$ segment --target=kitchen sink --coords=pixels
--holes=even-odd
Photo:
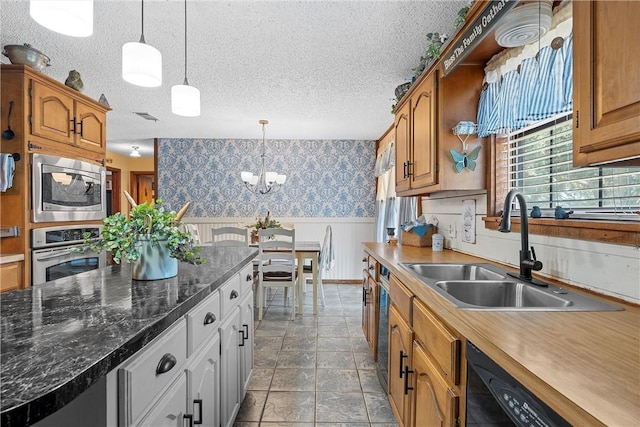
[[[481,265],[471,264],[430,264],[417,263],[413,264],[404,264],[410,269],[420,276],[435,280],[499,280],[506,279],[504,275],[493,271]]]
[[[543,283],[531,284],[508,275],[508,271],[491,264],[441,264],[419,263],[403,263],[401,266],[426,285],[437,292],[453,305],[464,310],[527,311],[612,311],[623,310],[623,308],[574,291]]]
[[[454,298],[466,304],[487,307],[541,307],[558,308],[571,306],[573,302],[558,295],[554,295],[546,292],[540,288],[522,283],[505,281],[442,281],[435,284],[438,288],[442,289]]]

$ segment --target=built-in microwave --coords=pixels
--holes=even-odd
[[[104,167],[83,161],[42,154],[32,154],[32,219],[34,223],[45,222],[94,220],[100,220],[106,216],[106,171]]]

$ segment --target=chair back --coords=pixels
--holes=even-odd
[[[332,230],[331,225],[327,225],[323,243],[321,250],[319,254],[319,271],[326,270],[330,270],[333,266],[335,258],[333,244],[332,234]]]
[[[199,235],[198,228],[196,224],[184,224],[182,225],[186,233],[189,233],[192,237],[196,245],[200,245],[201,244],[201,240]]]
[[[249,245],[248,233],[248,229],[245,228],[227,226],[225,227],[214,228],[212,231],[212,245],[221,247],[226,246],[240,247]]]
[[[280,228],[270,228],[258,230],[259,242],[259,271],[260,279],[270,283],[274,282],[293,282],[295,279],[296,266],[295,261],[295,230]],[[283,280],[276,280],[279,278]]]

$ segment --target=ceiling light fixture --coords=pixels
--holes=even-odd
[[[261,169],[259,175],[255,175],[251,172],[245,171],[241,171],[241,178],[247,188],[254,193],[259,194],[275,193],[281,189],[286,180],[286,175],[270,171],[266,171],[265,164],[265,125],[269,123],[268,120],[259,120],[259,123],[262,124],[262,129],[263,135],[262,142]]]
[[[497,43],[501,46],[509,48],[527,45],[538,40],[546,34],[550,27],[552,22],[552,0],[538,0],[538,2],[527,3],[517,6],[506,14],[500,22],[495,31],[495,38]]]
[[[30,16],[39,24],[53,31],[66,35],[76,37],[87,37],[93,34],[93,0],[61,1],[39,0],[30,0]]]
[[[155,48],[145,43],[144,35],[144,0],[142,0],[142,31],[139,42],[129,42],[124,44],[122,48],[122,76],[124,80],[135,85],[145,87],[159,87],[162,83],[162,54]]]
[[[184,57],[185,55],[184,64],[184,81],[182,85],[174,85],[171,89],[171,104],[172,112],[177,115],[189,117],[196,117],[200,115],[200,91],[196,88],[192,86],[189,86],[187,78],[187,4],[186,0],[184,1],[185,22]]]
[[[139,150],[139,147],[137,146],[132,146],[132,152],[130,153],[130,157],[141,157],[141,155],[138,150]]]

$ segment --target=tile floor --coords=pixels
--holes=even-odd
[[[354,427],[385,427],[397,426],[386,395],[379,383],[374,364],[361,329],[361,286],[332,284],[325,283],[325,307],[319,306],[319,313],[316,317],[312,313],[310,285],[304,300],[304,314],[296,316],[294,321],[289,320],[291,306],[285,305],[282,290],[268,296],[268,305],[262,321],[258,321],[256,316],[254,368],[252,381],[235,423],[236,427],[278,426],[323,427],[337,426]]]

